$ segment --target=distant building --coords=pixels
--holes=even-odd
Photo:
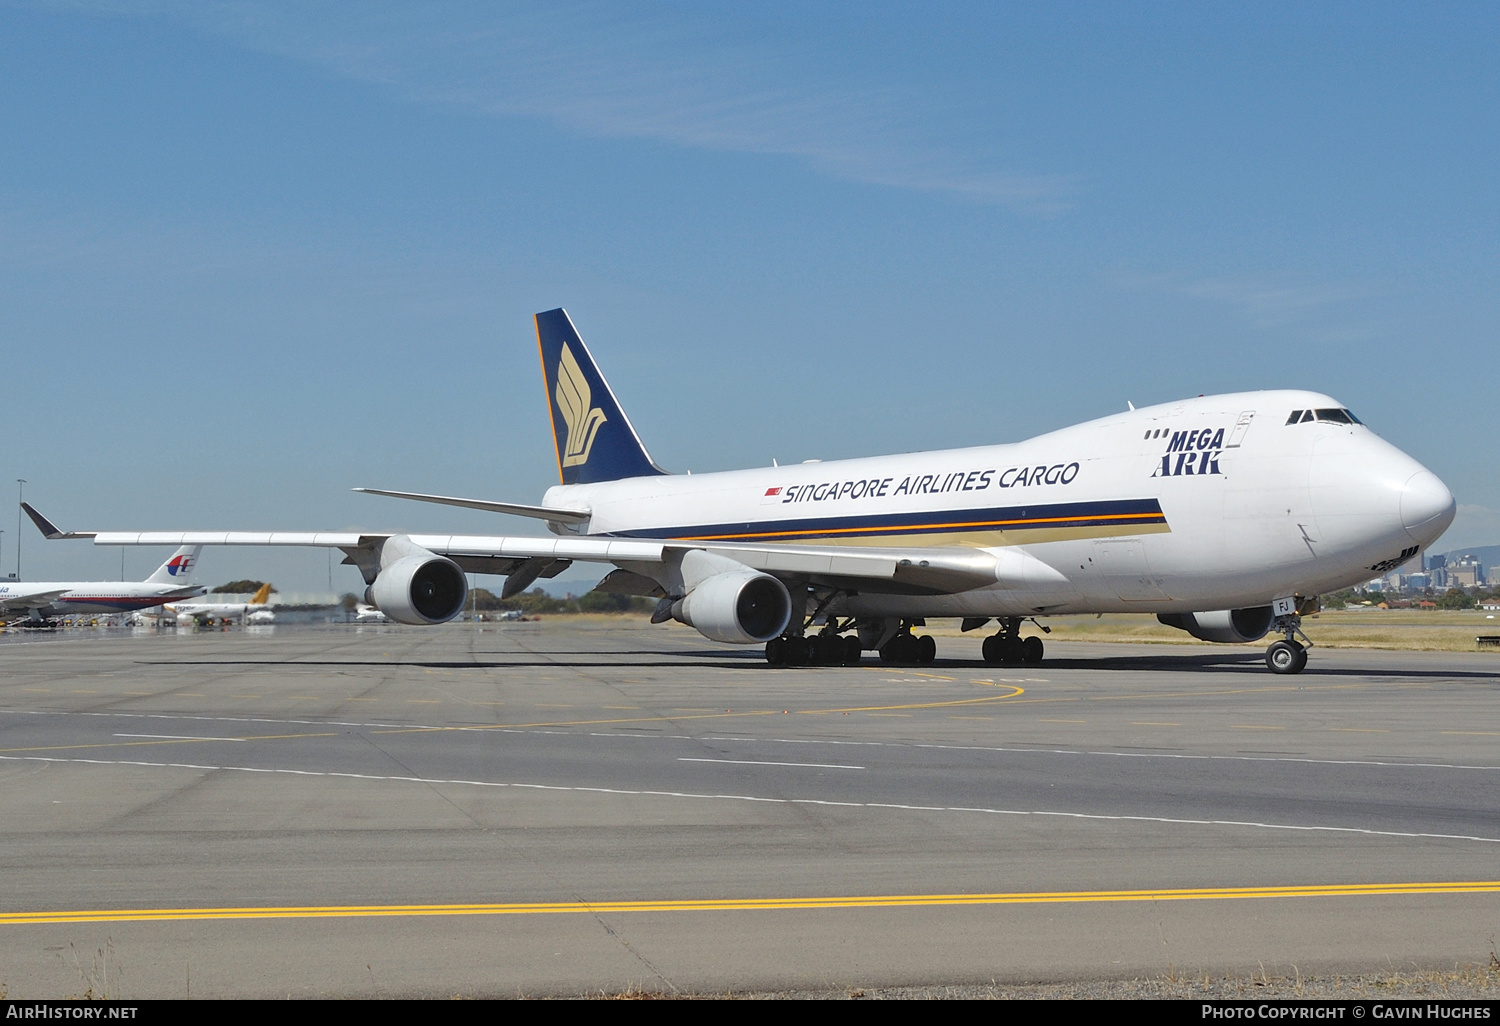
[[[1484,566],[1472,555],[1465,555],[1457,560],[1448,563],[1445,568],[1449,587],[1459,587],[1470,589],[1481,586],[1485,582]]]
[[[1403,575],[1401,579],[1401,591],[1406,592],[1423,592],[1432,587],[1431,575],[1426,572]]]

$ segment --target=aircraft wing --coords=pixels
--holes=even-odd
[[[906,594],[942,594],[995,585],[1020,587],[1046,580],[1061,580],[1061,574],[1017,548],[996,553],[976,549],[809,546],[698,541],[649,541],[600,537],[559,537],[428,535],[408,535],[412,544],[453,560],[464,572],[509,575],[535,570],[524,583],[557,573],[572,561],[610,563],[650,577],[651,568],[690,550],[708,550],[778,577],[834,586]],[[53,538],[92,538],[97,545],[214,545],[336,547],[346,552],[346,562],[362,566],[392,534],[338,532],[57,532]]]
[[[812,546],[684,540],[640,540],[593,536],[571,537],[431,535],[406,535],[413,545],[453,560],[465,572],[505,575],[507,595],[514,594],[540,577],[554,576],[574,561],[609,563],[648,579],[654,568],[677,560],[688,550],[710,551],[785,580],[900,594],[944,594],[994,586],[1019,588],[1066,580],[1059,572],[1019,548],[999,549]],[[397,533],[325,532],[63,532],[28,505],[26,511],[49,539],[92,539],[97,545],[205,545],[337,547],[371,579],[371,568],[378,567],[380,549]]]
[[[67,588],[47,591],[38,591],[12,595],[0,596],[0,609],[9,610],[27,610],[46,607],[54,600],[67,593]]]

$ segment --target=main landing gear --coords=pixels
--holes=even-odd
[[[853,666],[859,664],[864,647],[878,648],[881,662],[895,664],[931,664],[936,657],[936,642],[930,635],[915,636],[911,629],[918,621],[901,621],[898,628],[878,621],[859,624],[852,618],[841,621],[831,616],[825,628],[815,636],[789,635],[773,639],[766,644],[765,656],[768,664],[786,666]],[[886,632],[891,632],[881,645],[880,640]],[[858,627],[858,633],[844,633]],[[859,634],[868,635],[863,642]]]
[[[826,666],[848,666],[858,664],[861,654],[861,646],[857,636],[827,632],[812,637],[796,636],[774,638],[767,643],[765,653],[767,662],[772,665],[799,666],[817,665]]]
[[[936,650],[935,640],[929,635],[915,636],[910,632],[910,625],[904,623],[899,632],[879,650],[882,662],[900,664],[930,664],[935,660]]]
[[[1306,667],[1308,659],[1307,648],[1313,645],[1300,628],[1300,615],[1291,614],[1276,617],[1271,631],[1282,633],[1284,639],[1273,642],[1268,648],[1265,657],[1267,666],[1274,674],[1298,674]],[[1307,642],[1306,647],[1295,639],[1299,636]]]
[[[1044,654],[1044,645],[1041,639],[1034,636],[1022,639],[1018,633],[1022,622],[1022,617],[1008,617],[1000,619],[1000,631],[984,640],[981,652],[986,663],[1008,665],[1034,665],[1042,662]]]

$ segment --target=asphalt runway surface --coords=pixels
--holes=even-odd
[[[1302,676],[1271,676],[1256,649],[1056,643],[1040,667],[988,667],[978,660],[980,637],[940,638],[938,663],[927,667],[768,668],[755,651],[719,647],[681,627],[557,619],[519,624],[72,632],[0,640],[0,983],[8,997],[537,996],[629,991],[704,993],[1112,979],[1168,974],[1408,971],[1488,961],[1500,930],[1500,655],[1316,650]]]

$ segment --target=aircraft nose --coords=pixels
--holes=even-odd
[[[1451,523],[1456,513],[1456,502],[1450,490],[1436,475],[1425,469],[1410,476],[1404,486],[1400,498],[1400,510],[1402,522],[1408,533],[1422,546],[1436,540]]]

